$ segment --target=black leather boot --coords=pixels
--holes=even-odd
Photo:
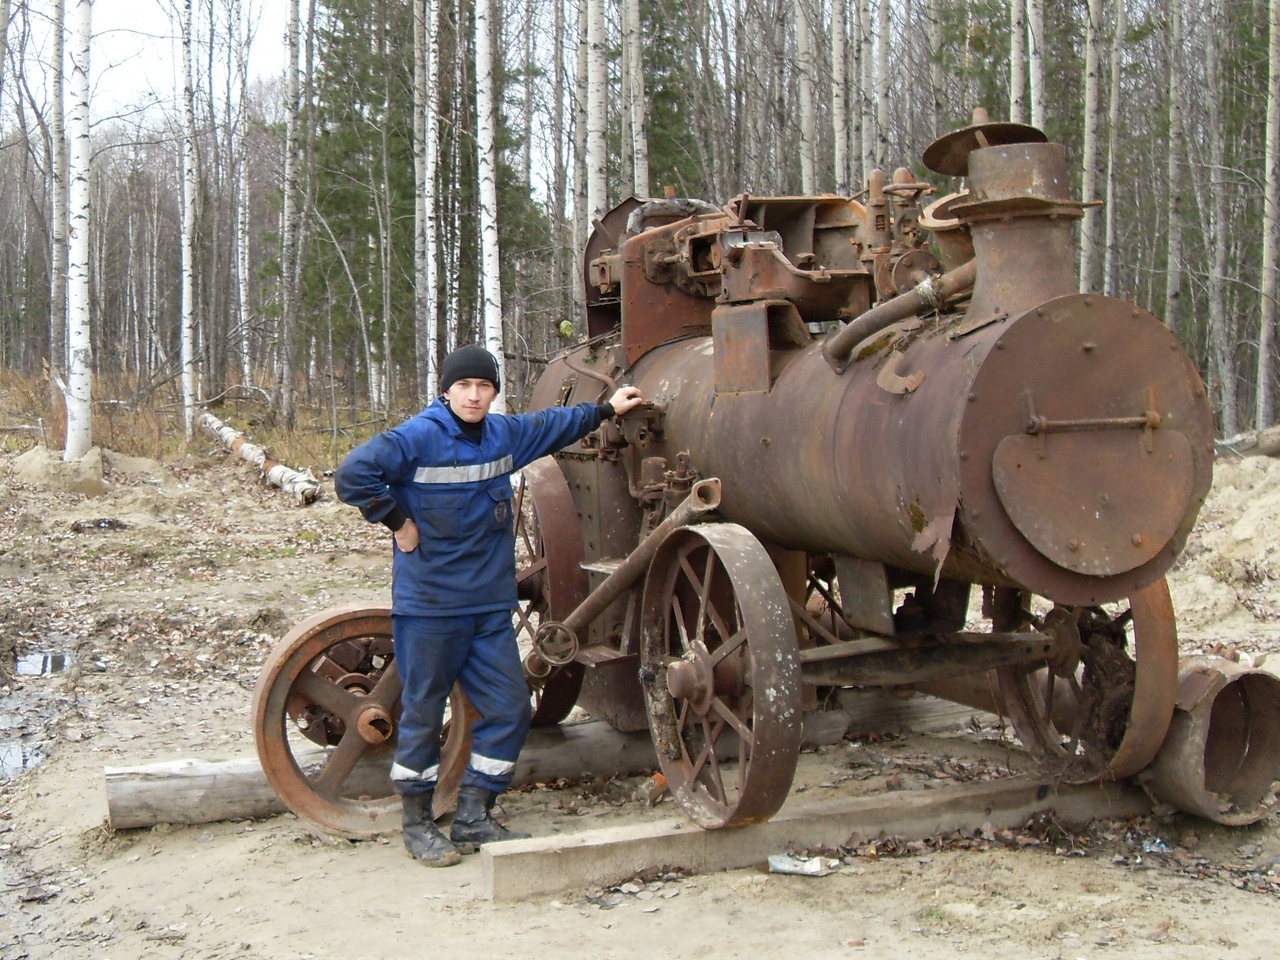
[[[433,792],[418,794],[402,794],[402,816],[403,838],[406,849],[412,857],[428,866],[439,867],[454,865],[461,861],[461,855],[453,843],[442,834],[432,819],[432,806]]]
[[[462,786],[459,791],[456,810],[450,833],[451,840],[462,849],[489,842],[529,838],[530,834],[510,830],[493,818],[492,810],[497,794],[477,786]]]

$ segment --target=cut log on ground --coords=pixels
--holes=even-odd
[[[195,824],[220,820],[264,817],[286,812],[286,807],[269,786],[256,757],[216,762],[185,759],[128,767],[105,767],[108,821],[112,829],[150,827],[158,823]],[[513,786],[567,779],[589,779],[607,775],[628,776],[657,770],[657,762],[649,732],[621,733],[599,721],[532,730],[514,773]],[[371,797],[388,796],[390,792],[390,751],[361,763],[346,785]],[[317,763],[324,753],[318,747],[315,753]]]
[[[1246,432],[1217,442],[1215,446],[1219,454],[1236,455],[1242,457],[1265,456],[1273,457],[1280,456],[1280,425],[1257,431]]]
[[[256,757],[222,761],[184,759],[105,769],[108,821],[113,830],[147,827],[160,823],[195,824],[220,820],[267,817],[285,812],[287,808],[268,784]],[[513,786],[613,776],[633,776],[659,769],[649,732],[621,733],[600,720],[531,730],[514,772]],[[906,702],[877,691],[868,691],[852,704],[860,714],[871,710],[883,729],[934,728],[962,723],[969,709],[923,696]],[[854,722],[855,714],[848,709],[806,714],[804,745],[840,742],[846,731],[865,732],[867,724]],[[361,763],[347,784],[356,793],[377,797],[390,795],[390,752]],[[723,743],[727,757],[736,752],[736,742],[729,738]],[[317,747],[314,754],[317,765],[325,754]],[[305,768],[307,754],[299,757]]]
[[[297,503],[304,505],[314,502],[320,494],[320,484],[309,471],[296,471],[269,458],[263,448],[250,442],[242,433],[223,423],[210,413],[206,412],[199,419],[200,424],[214,435],[231,451],[250,463],[258,467],[263,480],[293,496]]]

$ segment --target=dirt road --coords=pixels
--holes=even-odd
[[[0,958],[382,958],[398,956],[734,957],[941,956],[1003,960],[1045,957],[1270,958],[1280,935],[1280,826],[1274,814],[1257,826],[1233,831],[1181,817],[1101,825],[1075,836],[1048,824],[1018,832],[908,845],[888,842],[833,852],[840,869],[820,879],[743,870],[709,876],[646,878],[618,890],[577,890],[556,900],[498,906],[481,900],[478,857],[449,870],[426,870],[406,857],[396,836],[358,843],[326,837],[295,818],[108,832],[102,767],[181,757],[225,759],[253,754],[249,700],[262,660],[292,622],[339,602],[388,600],[389,540],[331,498],[305,509],[256,484],[244,463],[219,457],[168,465],[108,456],[108,491],[93,498],[46,489],[38,455],[0,457]],[[1172,580],[1186,650],[1225,644],[1256,654],[1275,647],[1280,604],[1280,463],[1256,460],[1222,468],[1200,531]],[[796,788],[812,790],[932,789],[937,784],[993,776],[1012,763],[1009,747],[990,723],[974,721],[937,736],[866,738],[805,754]],[[542,834],[678,814],[668,802],[651,809],[629,798],[638,780],[532,789],[509,795],[505,808],[520,827]],[[10,677],[16,652],[24,674]]]

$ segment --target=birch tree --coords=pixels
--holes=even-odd
[[[484,339],[486,347],[498,360],[500,378],[504,378],[505,360],[502,321],[501,285],[497,215],[497,167],[492,39],[494,7],[493,0],[477,0],[475,7],[477,148],[480,197],[481,265]],[[494,411],[501,414],[506,412],[505,394],[500,392],[494,403]]]
[[[181,147],[183,179],[181,249],[182,270],[181,337],[181,375],[185,438],[189,443],[194,436],[196,395],[195,372],[195,332],[196,320],[195,287],[196,197],[197,185],[195,152],[196,144],[194,89],[192,74],[192,28],[193,0],[184,0],[181,12],[181,44],[182,48],[183,116]]]
[[[607,188],[606,121],[606,64],[603,9],[602,0],[586,0],[587,34],[587,102],[585,159],[586,171],[586,202],[588,225],[605,213],[608,205]]]
[[[861,182],[865,184],[871,170],[877,166],[875,151],[876,119],[874,91],[876,87],[872,24],[870,7],[872,0],[858,0],[860,65],[859,78],[859,113],[861,161]]]
[[[848,115],[848,88],[846,44],[846,0],[832,0],[832,122],[834,147],[835,189],[840,195],[850,192],[850,184],[848,149],[849,142]]]
[[[1180,72],[1183,55],[1181,0],[1168,0],[1168,145],[1167,168],[1167,220],[1165,296],[1163,313],[1166,325],[1176,330],[1182,279],[1182,199],[1183,181],[1181,160],[1183,148],[1182,96]]]
[[[67,277],[68,289],[68,371],[66,396],[67,424],[64,460],[69,462],[82,459],[92,446],[91,387],[92,355],[90,333],[90,247],[89,243],[90,185],[89,53],[92,32],[90,0],[74,0],[71,19],[70,78],[71,109],[67,121],[71,143],[68,170],[70,186],[69,216],[70,230]]]
[[[1017,123],[1025,123],[1027,118],[1026,85],[1026,0],[1009,0],[1010,40],[1010,75],[1009,86],[1010,108],[1010,121]],[[1127,0],[1120,0],[1121,4]]]
[[[890,129],[889,76],[889,59],[890,21],[889,0],[877,0],[876,73],[875,87],[876,103],[876,125],[877,131],[875,155],[876,166],[883,170],[891,165],[889,138]]]
[[[1117,178],[1117,144],[1119,127],[1121,122],[1120,107],[1121,103],[1120,94],[1122,82],[1122,55],[1127,24],[1126,15],[1126,3],[1122,0],[1114,4],[1114,31],[1110,64],[1110,84],[1108,114],[1108,133],[1105,211],[1104,274],[1103,293],[1109,296],[1114,295],[1116,274]]]
[[[1205,61],[1207,81],[1208,124],[1203,132],[1208,142],[1209,174],[1208,236],[1211,245],[1208,284],[1209,341],[1212,365],[1212,380],[1216,381],[1223,435],[1232,436],[1238,432],[1236,380],[1233,359],[1233,345],[1229,330],[1226,306],[1226,276],[1229,239],[1227,225],[1227,172],[1224,161],[1225,137],[1221,113],[1221,56],[1220,39],[1217,30],[1205,30]],[[1206,10],[1211,24],[1218,15],[1216,0],[1208,0]]]
[[[301,93],[299,70],[300,19],[299,0],[287,0],[286,45],[285,141],[283,149],[283,170],[281,226],[281,291],[282,295],[279,342],[279,391],[281,417],[286,426],[291,427],[296,418],[294,391],[295,339],[298,310],[297,267],[299,244],[297,234],[298,219],[296,210],[299,191],[298,156],[298,129]]]
[[[1045,123],[1044,53],[1045,32],[1043,0],[1027,0],[1027,42],[1028,54],[1031,124],[1042,129]]]
[[[1091,202],[1095,198],[1097,174],[1099,83],[1099,40],[1102,0],[1087,0],[1086,49],[1084,87],[1084,121],[1082,159],[1082,193],[1084,201]],[[1080,230],[1079,288],[1081,293],[1093,291],[1093,267],[1097,242],[1098,220],[1096,207],[1085,207]]]
[[[1273,403],[1270,389],[1277,292],[1277,247],[1280,242],[1280,0],[1269,0],[1268,89],[1265,136],[1263,234],[1261,266],[1259,357],[1256,390],[1256,429],[1263,429],[1271,425],[1273,417]]]
[[[242,385],[252,384],[252,366],[249,321],[250,240],[249,228],[250,191],[249,164],[247,154],[247,139],[249,100],[247,68],[248,48],[248,31],[241,0],[231,0],[230,21],[234,34],[234,69],[238,101],[233,132],[233,148],[237,185],[235,193],[236,307],[236,319],[239,335]]]
[[[815,138],[816,128],[813,75],[812,34],[807,0],[793,0],[799,83],[800,126],[799,133],[799,145],[802,194],[811,195],[816,192],[815,163]]]
[[[621,11],[623,16],[624,42],[628,50],[627,63],[627,74],[624,80],[628,90],[629,126],[630,130],[634,196],[642,198],[650,195],[650,180],[647,135],[647,112],[643,49],[641,31],[640,0],[621,0]]]
[[[49,319],[50,341],[50,367],[55,376],[67,368],[67,342],[68,199],[68,148],[65,127],[64,71],[65,49],[65,0],[53,0],[53,8],[49,131],[51,140],[50,179],[52,218],[52,244],[50,266],[50,306]]]

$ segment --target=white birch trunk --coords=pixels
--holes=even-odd
[[[501,284],[497,222],[496,151],[492,37],[494,0],[477,0],[475,9],[477,144],[480,199],[481,267],[484,339],[486,348],[497,358],[500,378],[505,379],[505,362],[502,321]],[[506,412],[506,392],[500,392],[491,408],[500,415]]]
[[[1227,174],[1224,161],[1226,132],[1223,127],[1221,112],[1221,56],[1220,37],[1216,27],[1221,21],[1221,12],[1213,0],[1206,4],[1205,58],[1207,86],[1208,122],[1203,134],[1208,139],[1209,167],[1209,241],[1211,245],[1211,263],[1208,281],[1209,346],[1220,400],[1223,436],[1233,436],[1238,432],[1237,397],[1232,338],[1229,331],[1226,304],[1226,274],[1229,237],[1227,223]]]
[[[874,92],[876,88],[872,22],[870,5],[873,0],[857,0],[859,8],[859,25],[860,29],[859,48],[860,73],[859,114],[860,118],[862,182],[866,183],[871,170],[877,166],[875,155],[875,103]]]
[[[64,68],[65,28],[65,0],[54,0],[52,26],[50,131],[51,141],[52,244],[50,270],[50,365],[54,374],[59,374],[67,368],[67,347],[68,191],[68,153],[65,127]]]
[[[845,0],[832,0],[832,118],[834,149],[835,183],[836,193],[843,195],[850,192],[848,149],[848,93],[846,23],[846,9]]]
[[[195,384],[195,325],[196,319],[194,266],[196,183],[194,94],[192,68],[192,36],[193,0],[184,0],[181,15],[183,105],[183,120],[181,148],[183,187],[182,193],[183,209],[181,236],[181,374],[184,422],[184,437],[189,442],[194,436],[196,395]]]
[[[1166,275],[1164,308],[1163,312],[1166,325],[1175,330],[1182,283],[1182,236],[1183,222],[1182,199],[1183,181],[1181,156],[1184,148],[1182,111],[1181,66],[1183,59],[1182,19],[1181,0],[1169,0],[1169,44],[1168,57],[1169,79],[1169,127],[1167,191],[1168,203],[1168,226],[1166,248]]]
[[[300,104],[299,49],[299,0],[288,0],[287,10],[286,43],[287,47],[283,181],[281,267],[282,273],[282,304],[280,334],[280,379],[281,417],[286,427],[291,427],[295,417],[293,389],[294,385],[294,340],[297,316],[296,266],[298,243],[297,233],[298,161],[298,125]]]
[[[1273,405],[1270,387],[1277,293],[1277,248],[1280,243],[1280,0],[1269,0],[1269,79],[1265,137],[1263,238],[1261,274],[1261,306],[1256,406],[1256,429],[1270,427],[1273,417]]]
[[[640,10],[640,0],[622,0],[622,10],[624,18],[624,40],[628,49],[627,67],[628,99],[630,114],[631,147],[633,170],[633,189],[635,197],[644,198],[650,196],[650,180],[647,141],[647,106]]]
[[[1098,123],[1099,101],[1099,39],[1102,11],[1102,0],[1088,0],[1087,9],[1084,102],[1084,120],[1082,161],[1082,199],[1086,202],[1094,201],[1097,186]],[[1083,294],[1095,290],[1093,280],[1098,228],[1098,211],[1096,207],[1087,207],[1084,211],[1080,233],[1079,289]]]
[[[941,135],[943,120],[944,79],[941,53],[944,41],[940,0],[928,0],[926,15],[928,19],[928,42],[930,58],[929,70],[932,129],[932,136]]]
[[[413,150],[415,177],[414,210],[414,288],[415,292],[413,316],[415,373],[414,380],[414,393],[421,406],[430,395],[427,390],[428,343],[426,323],[426,231],[425,216],[426,66],[425,0],[412,0],[413,45]]]
[[[441,132],[437,114],[439,101],[438,84],[440,54],[439,45],[439,0],[426,0],[425,22],[426,86],[424,110],[425,140],[423,182],[423,199],[425,259],[425,332],[427,343],[427,359],[425,379],[427,400],[435,398],[437,387],[436,351],[438,338],[438,268],[439,258],[437,174],[438,170]]]
[[[799,127],[799,145],[802,195],[813,195],[816,191],[815,160],[815,129],[813,42],[808,5],[808,0],[793,0],[795,23],[800,110]]]
[[[1027,118],[1026,83],[1026,23],[1025,18],[1026,0],[1009,0],[1010,32],[1010,121],[1017,123],[1025,123]]]
[[[1110,68],[1110,87],[1108,114],[1108,138],[1105,210],[1106,228],[1105,235],[1103,294],[1113,297],[1115,289],[1115,257],[1117,216],[1116,203],[1116,157],[1117,133],[1120,122],[1120,93],[1122,82],[1122,54],[1127,26],[1125,2],[1116,2],[1114,32]]]
[[[1043,0],[1027,0],[1027,40],[1029,67],[1030,107],[1031,124],[1042,129],[1045,123],[1044,79],[1044,17]]]
[[[877,9],[878,18],[876,44],[876,115],[877,119],[876,156],[876,166],[881,169],[887,169],[891,161],[889,139],[890,124],[889,79],[889,61],[890,21],[889,0],[878,0]]]
[[[91,411],[91,382],[92,360],[90,325],[89,247],[90,183],[89,57],[91,37],[91,0],[75,0],[71,11],[70,83],[71,108],[67,120],[70,148],[68,171],[70,190],[69,212],[70,240],[68,252],[68,372],[66,397],[67,423],[64,461],[80,460],[92,447]]]
[[[234,62],[238,103],[233,139],[237,181],[235,218],[236,222],[236,317],[238,326],[242,385],[252,384],[251,347],[249,325],[249,281],[250,259],[249,215],[249,165],[246,151],[249,99],[247,81],[248,32],[240,0],[231,0],[230,18],[234,32]]]
[[[591,222],[603,216],[607,208],[606,103],[606,72],[604,23],[602,0],[587,0],[587,89],[586,172],[588,231]]]

